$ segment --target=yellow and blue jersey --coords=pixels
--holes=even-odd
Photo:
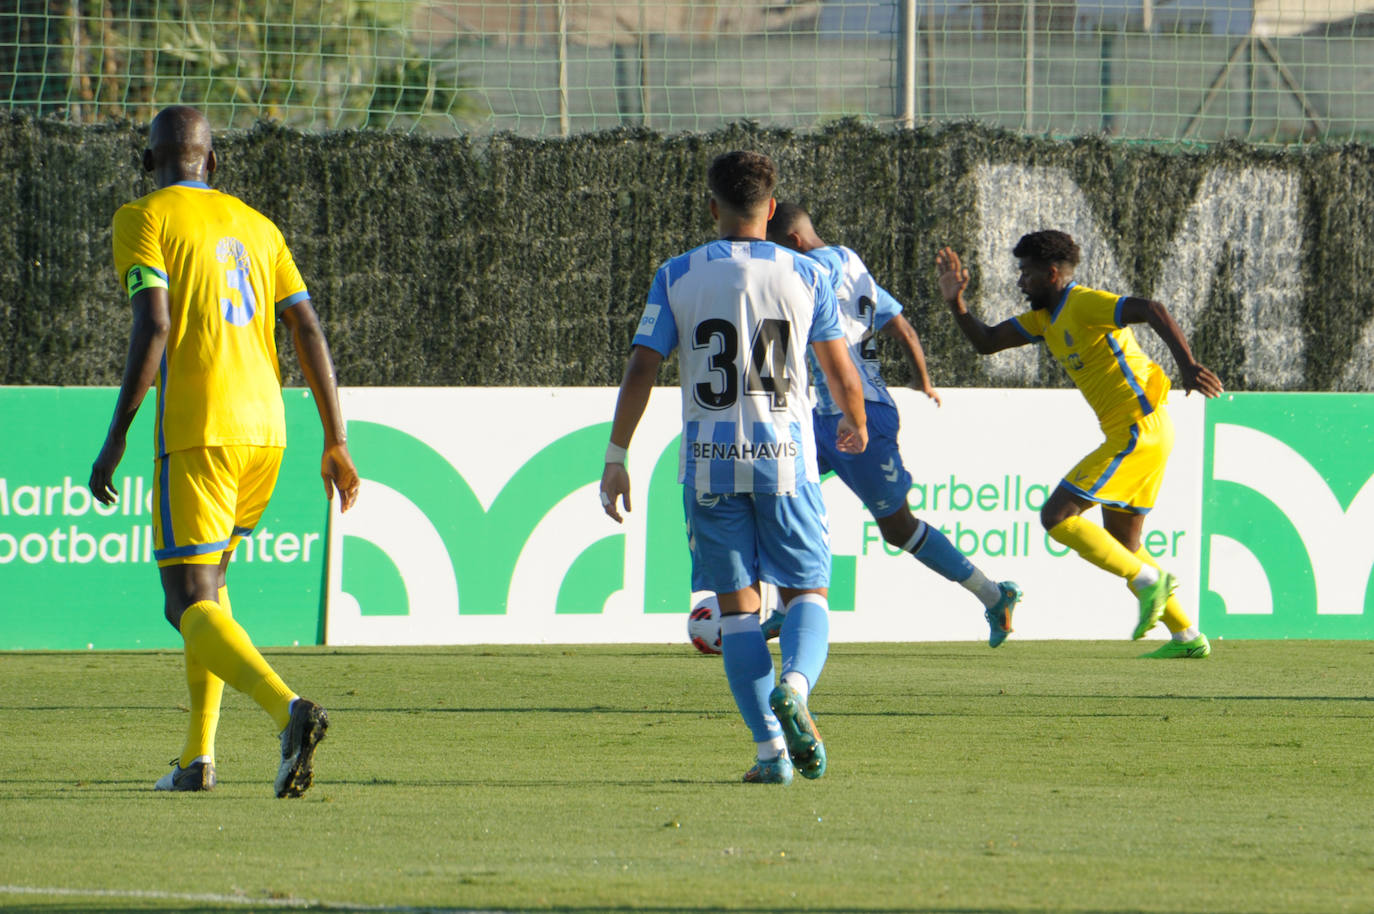
[[[1163,402],[1171,384],[1165,371],[1142,351],[1131,329],[1122,322],[1121,307],[1127,297],[1071,283],[1053,309],[1033,309],[1014,318],[1015,325],[1031,340],[1042,341],[1068,373],[1098,417],[1101,427],[1107,431],[1132,424],[1151,413]]]
[[[156,456],[193,447],[237,445],[284,446],[286,442],[280,371],[274,333],[277,316],[286,308],[310,297],[281,233],[269,219],[237,199],[199,182],[181,182],[160,189],[120,208],[113,218],[114,267],[130,295],[151,287],[166,287],[170,303],[170,330],[157,382]]]

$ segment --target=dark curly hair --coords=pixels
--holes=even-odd
[[[805,208],[798,204],[787,202],[778,202],[773,217],[769,220],[767,228],[769,240],[781,244],[785,243],[789,233],[797,229],[798,224],[810,217]]]
[[[737,150],[720,155],[714,159],[708,169],[707,180],[709,190],[718,203],[739,212],[748,212],[765,203],[772,197],[778,181],[777,171],[772,161],[768,156],[758,152]]]
[[[1057,230],[1042,230],[1023,235],[1012,250],[1013,256],[1027,259],[1034,263],[1047,265],[1054,264],[1067,264],[1073,268],[1079,263],[1081,253],[1079,247],[1069,234]]]

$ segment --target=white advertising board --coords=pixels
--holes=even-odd
[[[325,641],[331,644],[617,643],[683,641],[691,595],[686,581],[687,553],[675,470],[681,407],[677,388],[656,388],[629,452],[633,510],[621,527],[602,514],[597,494],[615,389],[368,389],[341,392],[353,452],[364,481],[357,507],[331,523]],[[940,528],[991,578],[1017,580],[1026,595],[1015,616],[1016,638],[1125,638],[1135,622],[1134,600],[1121,582],[1046,539],[1037,510],[1066,470],[1101,441],[1093,416],[1076,390],[941,390],[942,408],[909,389],[893,391],[902,416],[901,451],[914,479],[910,502],[915,515]],[[836,477],[823,482],[837,567],[832,593],[832,641],[974,640],[987,637],[980,604],[964,589],[883,544],[866,510]],[[1178,435],[1161,499],[1146,521],[1146,546],[1179,578],[1185,607],[1197,601],[1203,411],[1200,399],[1175,393],[1169,403]]]

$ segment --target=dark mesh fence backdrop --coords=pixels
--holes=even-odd
[[[1261,167],[1296,174],[1300,183],[1302,300],[1296,316],[1265,331],[1280,336],[1300,363],[1303,390],[1374,389],[1374,366],[1353,364],[1374,310],[1374,156],[1366,146],[1325,146],[1295,153],[1224,144],[1193,152],[1090,140],[1052,142],[968,124],[898,132],[844,121],[815,133],[737,126],[711,133],[667,136],[636,128],[544,140],[503,134],[480,140],[373,132],[302,133],[270,126],[216,136],[220,167],[213,184],[240,197],[278,222],[323,318],[343,385],[605,386],[617,384],[653,271],[662,260],[712,238],[703,171],[713,155],[732,148],[758,148],[774,156],[783,178],[778,197],[807,204],[824,239],[856,248],[920,333],[939,386],[1004,386],[963,340],[939,300],[933,264],[935,250],[947,243],[968,254],[975,276],[969,300],[981,312],[975,168],[990,164],[1060,167],[1076,182],[1118,259],[1125,291],[1149,297],[1173,263],[1172,239],[1206,176],[1221,168]],[[110,262],[110,220],[118,206],[154,189],[138,166],[144,132],[130,125],[80,127],[14,116],[0,128],[0,384],[116,385],[123,367],[130,316]],[[1198,357],[1219,370],[1231,389],[1272,389],[1265,376],[1243,373],[1247,335],[1241,325],[1267,316],[1242,313],[1229,282],[1213,282],[1191,333]],[[1065,374],[1042,358],[1036,374],[1013,383],[1065,387]],[[910,380],[895,345],[882,347],[892,384]],[[290,354],[282,359],[288,385],[302,381]],[[676,382],[675,363],[668,364],[660,382]]]

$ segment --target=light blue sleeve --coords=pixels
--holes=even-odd
[[[902,313],[903,307],[893,296],[880,286],[874,286],[877,290],[877,301],[875,307],[875,315],[873,325],[874,331],[879,330],[894,317]]]
[[[837,299],[830,283],[823,277],[817,276],[813,284],[816,302],[810,334],[808,342],[826,341],[840,338],[844,336],[839,320]]]
[[[668,300],[668,268],[666,264],[658,270],[653,281],[632,345],[642,345],[655,351],[666,357],[676,348],[678,341],[676,322]]]

